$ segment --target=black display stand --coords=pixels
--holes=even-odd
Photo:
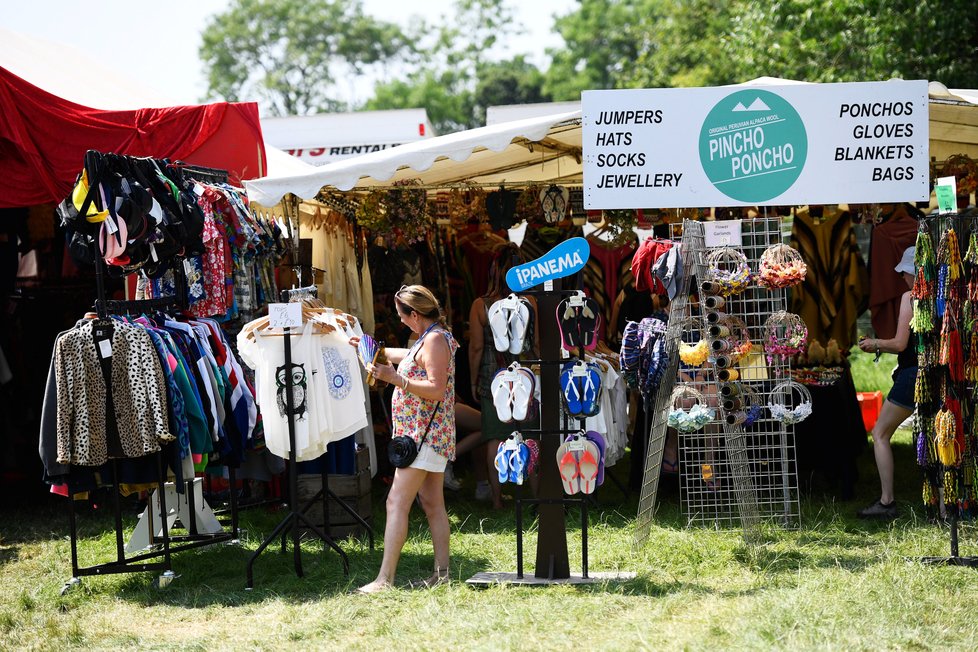
[[[956,514],[949,517],[950,533],[950,556],[946,557],[923,557],[919,559],[923,564],[959,566],[974,568],[978,568],[978,556],[963,557],[959,555],[958,536],[958,519]]]
[[[249,558],[246,569],[247,590],[254,588],[253,564],[270,543],[281,535],[281,552],[285,553],[287,536],[291,533],[294,569],[297,577],[303,577],[300,542],[301,537],[300,522],[340,556],[343,565],[344,575],[349,575],[349,558],[329,534],[329,513],[326,497],[331,497],[363,526],[368,533],[370,549],[374,550],[374,535],[371,527],[355,510],[337,497],[328,487],[328,476],[324,467],[321,473],[322,489],[302,506],[298,507],[298,477],[295,444],[295,407],[293,403],[293,386],[292,375],[287,372],[285,390],[289,443],[288,483],[289,487],[289,512]],[[322,528],[314,524],[305,513],[317,500],[321,500],[324,521]],[[304,294],[310,296],[315,296],[316,286],[281,291],[281,302],[286,303],[294,296]],[[285,367],[291,366],[291,329],[285,329],[283,340]]]
[[[930,215],[924,218],[920,226],[921,231],[929,230],[936,254],[942,236],[952,226],[958,234],[959,254],[964,259],[968,245],[968,235],[972,229],[978,228],[974,221],[977,216],[973,211],[965,214],[941,215]],[[959,540],[957,506],[948,516],[950,547],[950,555],[946,557],[939,556],[918,558],[921,563],[932,565],[945,565],[978,568],[978,557],[962,557],[959,553]],[[971,396],[971,389],[962,386],[956,388],[952,387],[948,392],[966,396]],[[962,227],[966,219],[972,223],[967,230]],[[941,472],[952,469],[940,466]],[[948,376],[947,384],[953,383]],[[966,397],[962,402],[967,402]]]
[[[534,586],[557,584],[585,584],[620,579],[632,579],[635,573],[588,573],[588,494],[573,498],[565,495],[555,459],[559,447],[565,435],[578,432],[581,428],[569,428],[566,420],[562,423],[559,379],[561,366],[567,361],[560,359],[561,340],[558,329],[552,325],[548,328],[542,327],[544,320],[556,315],[558,306],[563,297],[577,294],[577,290],[562,290],[562,278],[547,283],[546,289],[526,291],[520,294],[536,296],[537,300],[537,315],[549,316],[538,320],[541,359],[524,361],[526,365],[539,364],[541,368],[540,429],[520,429],[521,433],[540,436],[540,465],[539,498],[523,499],[518,485],[515,502],[517,526],[517,573],[479,573],[467,580],[467,584],[478,587],[484,587],[496,584],[512,584]],[[523,554],[523,503],[538,505],[539,520],[535,570],[532,577],[525,577]],[[571,505],[581,505],[582,574],[571,574],[568,555],[565,507]]]

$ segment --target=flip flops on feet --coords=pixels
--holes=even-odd
[[[425,579],[413,581],[408,584],[409,588],[414,589],[430,589],[444,584],[448,584],[451,580],[450,575],[450,571],[447,569],[437,569],[432,575]]]

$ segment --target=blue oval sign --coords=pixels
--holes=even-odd
[[[507,272],[506,281],[511,291],[516,292],[524,291],[546,281],[572,275],[583,269],[589,257],[590,249],[588,241],[582,237],[575,237],[560,243],[543,256],[533,261],[512,268]]]

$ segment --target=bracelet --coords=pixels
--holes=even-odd
[[[409,383],[409,379],[407,377],[403,376],[398,376],[403,380],[402,391],[403,392],[407,392]]]

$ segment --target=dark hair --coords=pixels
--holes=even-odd
[[[505,278],[508,271],[514,266],[524,262],[521,249],[514,243],[508,242],[495,245],[491,251],[493,256],[489,268],[489,283],[484,297],[498,297],[508,293]]]
[[[402,286],[394,295],[396,305],[403,306],[410,311],[414,311],[426,318],[434,320],[447,330],[449,329],[444,312],[437,298],[429,289],[421,285]]]

